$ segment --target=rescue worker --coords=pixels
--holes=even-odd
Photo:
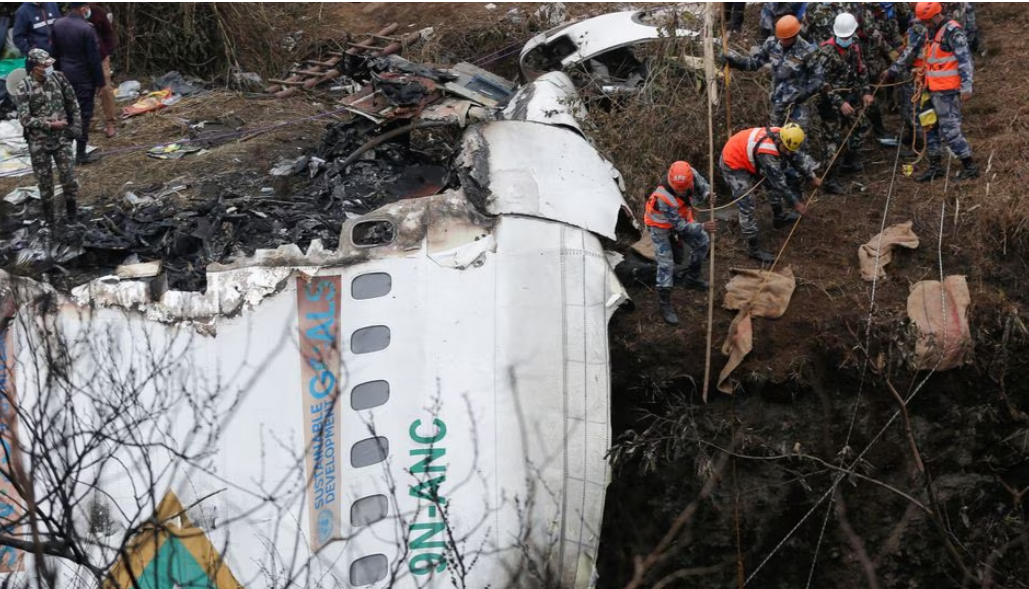
[[[83,128],[80,136],[76,141],[76,163],[82,165],[91,163],[100,159],[97,154],[87,154],[89,130],[93,115],[97,90],[106,86],[97,32],[88,20],[91,15],[91,10],[87,2],[72,2],[67,15],[57,20],[54,25],[54,45],[58,68],[73,86],[75,90],[83,120]]]
[[[859,24],[858,33],[862,48],[862,56],[870,81],[877,81],[897,57],[903,42],[891,3],[858,3],[859,11],[856,15]],[[896,146],[897,138],[888,133],[885,127],[880,101],[876,101],[866,109],[866,115],[874,133],[880,144],[888,146]],[[880,98],[892,96],[892,88],[881,88]]]
[[[55,225],[53,163],[57,168],[61,179],[68,221],[74,221],[76,214],[76,201],[78,186],[74,176],[69,142],[81,132],[83,123],[74,89],[62,73],[55,71],[53,65],[55,60],[46,52],[39,48],[30,50],[26,63],[26,70],[30,73],[19,86],[18,117],[24,131],[32,166],[38,185],[46,223],[50,228]]]
[[[927,144],[929,168],[915,180],[925,182],[942,176],[946,173],[942,161],[943,148],[942,141],[946,142],[951,151],[962,161],[963,170],[956,176],[960,179],[971,179],[979,176],[979,170],[972,157],[972,150],[961,130],[961,103],[971,98],[973,85],[973,63],[967,40],[963,30],[956,21],[943,19],[941,2],[919,2],[916,7],[916,17],[927,24],[928,32],[924,56],[926,72],[925,81],[938,122],[927,131]]]
[[[696,222],[692,209],[699,200],[713,203],[714,197],[708,182],[685,161],[676,161],[670,166],[665,179],[652,193],[646,203],[645,220],[654,246],[657,274],[656,282],[659,304],[664,321],[670,325],[677,325],[679,321],[671,303],[671,292],[675,271],[675,253],[673,249],[688,246],[691,250],[684,278],[686,287],[706,291],[710,285],[700,276],[701,265],[707,254],[710,241],[708,234],[716,231],[716,221]]]
[[[723,148],[719,162],[719,168],[723,178],[732,191],[732,199],[736,201],[740,226],[747,243],[749,257],[767,264],[774,261],[774,256],[760,247],[759,228],[754,215],[754,197],[751,191],[762,176],[767,182],[768,197],[773,213],[773,227],[778,228],[790,226],[807,210],[800,193],[787,181],[787,171],[790,166],[798,166],[814,187],[822,186],[814,171],[814,167],[808,164],[800,150],[805,138],[804,131],[798,126],[792,123],[782,127],[760,127],[742,130],[733,135]],[[787,201],[796,212],[784,212],[782,200]]]
[[[770,125],[779,126],[793,121],[806,130],[811,123],[811,107],[805,102],[820,91],[823,82],[822,73],[814,59],[818,47],[800,36],[800,22],[795,16],[787,15],[780,18],[775,25],[775,36],[766,38],[758,52],[748,57],[743,57],[731,51],[722,56],[720,60],[729,64],[733,68],[745,71],[755,71],[767,64],[771,65],[772,78],[770,120]]]
[[[856,41],[858,23],[853,15],[845,12],[836,17],[833,38],[822,43],[817,54],[817,59],[824,74],[824,82],[818,107],[822,125],[824,156],[824,162],[833,162],[835,157],[841,161],[830,168],[825,184],[826,192],[839,195],[844,190],[838,179],[840,171],[859,171],[862,167],[856,155],[856,150],[861,134],[860,130],[855,130],[844,146],[844,139],[852,126],[862,121],[860,108],[872,106],[873,99],[867,71],[863,62],[860,46]]]

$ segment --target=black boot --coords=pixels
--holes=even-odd
[[[77,207],[76,203],[75,196],[71,195],[66,195],[65,198],[66,214],[67,222],[71,223],[76,221],[77,213]]]
[[[841,163],[838,169],[842,173],[852,173],[864,171],[864,167],[858,155],[848,149],[844,155]]]
[[[683,281],[683,285],[687,288],[702,291],[707,291],[709,286],[708,282],[701,277],[701,266],[698,262],[697,264],[691,264],[687,269]]]
[[[102,155],[96,152],[88,153],[83,152],[76,155],[75,163],[78,165],[88,165],[96,162],[102,159]]]
[[[785,212],[782,205],[783,204],[772,204],[773,216],[773,227],[778,229],[792,226],[800,217],[795,211]]]
[[[670,325],[679,325],[679,320],[672,306],[671,299],[671,289],[667,288],[658,288],[657,290],[660,310],[664,321]]]
[[[54,227],[56,219],[52,197],[50,199],[42,198],[42,205],[44,220],[47,227],[52,229]]]
[[[964,169],[957,174],[957,178],[962,180],[978,178],[980,174],[979,169],[970,156],[962,160],[962,162]]]
[[[763,263],[773,263],[775,260],[775,256],[760,247],[758,236],[747,238],[748,250],[748,256]]]
[[[943,177],[945,176],[946,172],[942,166],[940,156],[929,156],[929,168],[921,174],[915,178],[915,181],[920,183]]]
[[[840,195],[846,193],[846,187],[833,175],[824,180],[821,188],[824,193],[834,195]]]

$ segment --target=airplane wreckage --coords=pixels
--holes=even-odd
[[[65,292],[31,279],[0,273],[5,326],[2,343],[3,520],[7,534],[29,539],[40,529],[25,516],[28,504],[68,522],[93,521],[99,508],[107,527],[91,528],[80,559],[117,563],[104,582],[119,587],[217,586],[482,587],[592,586],[609,473],[610,379],[607,321],[628,296],[612,269],[619,259],[611,246],[640,238],[616,169],[593,148],[578,124],[581,106],[571,79],[560,70],[541,74],[521,88],[467,64],[435,70],[394,57],[374,60],[363,88],[344,100],[354,119],[331,127],[321,148],[284,168],[315,178],[313,202],[332,204],[323,215],[342,229],[332,236],[320,223],[299,224],[274,207],[239,215],[242,199],[173,215],[145,209],[104,221],[113,231],[86,228],[80,249],[103,260],[141,249],[154,261],[127,264]],[[212,258],[219,234],[230,230],[241,240],[265,230],[283,242],[277,247]],[[4,549],[0,571],[32,577],[38,574],[38,552]],[[96,586],[79,564],[46,556],[62,587]],[[430,150],[410,138],[427,129],[432,142],[454,130],[452,145]],[[201,279],[182,269],[207,261]],[[43,257],[80,255],[54,246]],[[59,463],[31,464],[47,454],[63,456]],[[72,484],[60,482],[76,463]],[[305,250],[285,240],[309,240]],[[34,485],[33,501],[20,499]]]

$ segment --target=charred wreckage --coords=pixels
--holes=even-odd
[[[329,127],[321,144],[306,155],[276,164],[272,183],[302,179],[303,188],[288,196],[254,173],[194,186],[194,198],[182,198],[180,182],[135,191],[131,204],[92,212],[92,221],[69,229],[64,239],[46,238],[15,216],[5,218],[0,256],[16,272],[0,274],[4,313],[2,376],[6,441],[27,457],[46,452],[43,416],[91,420],[97,428],[123,431],[129,416],[110,412],[113,381],[133,390],[132,403],[160,405],[146,442],[118,445],[95,480],[67,483],[101,489],[123,531],[195,504],[219,517],[181,518],[165,529],[144,528],[149,543],[111,535],[106,541],[126,551],[113,570],[115,581],[151,573],[146,560],[174,559],[182,546],[220,588],[225,577],[246,588],[276,585],[270,568],[346,586],[410,587],[483,586],[507,587],[592,586],[608,479],[610,376],[607,329],[610,316],[629,297],[612,270],[621,257],[612,248],[640,238],[617,170],[594,149],[580,127],[581,105],[570,77],[559,71],[543,73],[522,88],[467,63],[438,70],[392,56],[369,60],[366,83],[342,102],[353,117]],[[58,585],[77,586],[80,566],[60,560]],[[9,506],[11,527],[25,530],[24,502]],[[185,392],[168,395],[168,375],[186,391],[207,391],[202,405]],[[46,271],[72,288],[59,288],[24,276]],[[15,571],[34,571],[34,553],[19,551]],[[185,584],[171,566],[158,582]],[[277,490],[273,500],[249,487]]]

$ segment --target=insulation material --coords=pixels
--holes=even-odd
[[[965,276],[947,276],[943,283],[936,281],[922,281],[915,284],[912,288],[907,301],[907,311],[909,317],[918,330],[918,334],[912,366],[915,370],[947,370],[965,365],[972,350],[972,343],[967,315],[967,310],[970,303],[970,295]]]
[[[726,293],[723,308],[740,311],[731,325],[726,339],[722,347],[722,354],[730,357],[718,378],[718,390],[727,394],[733,394],[733,388],[729,378],[753,347],[753,334],[752,317],[776,319],[784,315],[788,307],[796,286],[796,281],[791,268],[786,268],[780,273],[751,269],[731,269],[735,275],[726,287]]]
[[[859,248],[858,253],[861,275],[862,279],[870,282],[876,279],[882,279],[886,277],[884,267],[892,262],[893,250],[897,247],[903,247],[909,249],[916,249],[919,245],[919,239],[912,229],[912,220],[904,223],[893,225],[871,239]]]

